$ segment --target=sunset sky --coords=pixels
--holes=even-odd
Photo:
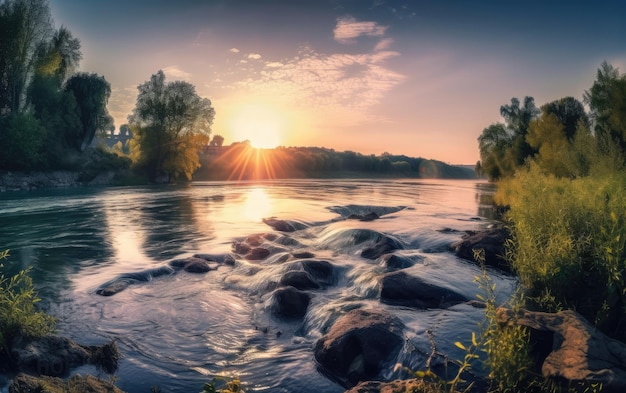
[[[499,107],[514,97],[534,96],[537,105],[569,95],[581,99],[584,91],[592,86],[596,71],[604,59],[626,73],[626,1],[516,1],[284,0],[50,0],[56,27],[65,26],[82,42],[82,71],[102,74],[113,86],[108,108],[118,127],[125,122],[136,101],[137,87],[162,68],[168,80],[184,80],[194,84],[199,95],[210,98],[216,111],[213,133],[223,135],[226,144],[247,139],[257,146],[316,146],[373,154],[389,153],[436,159],[453,164],[474,164],[479,157],[476,139],[487,125],[500,120]]]

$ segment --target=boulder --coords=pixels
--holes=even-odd
[[[418,277],[412,276],[402,271],[398,271],[384,275],[380,282],[381,294],[381,301],[387,303],[407,306],[425,309],[428,308],[445,308],[452,305],[468,301],[466,297],[450,289],[438,286],[428,282]]]
[[[380,239],[372,246],[365,249],[360,253],[363,258],[375,260],[385,254],[390,253],[396,250],[404,248],[400,242],[396,239],[390,236],[382,235]]]
[[[322,286],[306,271],[289,271],[284,274],[280,279],[279,284],[281,286],[291,286],[299,290],[318,289]]]
[[[267,225],[277,231],[284,232],[293,232],[299,230],[305,229],[310,226],[305,223],[299,221],[293,220],[283,220],[273,217],[269,218],[265,218],[261,221]]]
[[[9,387],[9,393],[35,393],[70,392],[93,393],[122,393],[124,392],[111,383],[100,379],[90,375],[74,375],[66,381],[59,378],[47,376],[37,377],[23,373],[19,373],[13,380]]]
[[[581,383],[602,383],[602,392],[626,392],[626,344],[605,335],[590,324],[579,314],[571,310],[567,310],[555,313],[534,312],[523,310],[518,313],[502,308],[498,308],[496,315],[497,322],[504,324],[517,324],[528,327],[531,331],[531,338],[535,332],[543,338],[540,343],[536,341],[531,343],[534,354],[540,354],[537,362],[543,376],[560,381],[565,381],[566,385]]]
[[[279,288],[272,292],[270,299],[270,309],[273,315],[278,317],[293,318],[302,318],[306,313],[311,297],[309,294],[289,285],[288,287]]]
[[[301,260],[300,263],[302,269],[309,273],[315,278],[327,284],[329,284],[332,280],[334,268],[333,264],[328,261],[324,260],[312,259]]]
[[[71,369],[87,364],[93,364],[109,373],[114,372],[117,368],[120,355],[115,342],[99,346],[86,346],[80,345],[67,338],[58,336],[46,336],[38,339],[28,340],[21,337],[13,342],[11,348],[11,359],[17,370],[38,375],[62,376],[68,373]]]
[[[250,260],[262,260],[266,258],[271,254],[270,250],[269,250],[265,248],[257,247],[252,249],[245,255],[245,259]]]
[[[453,243],[452,248],[457,256],[471,261],[478,262],[474,255],[474,250],[484,250],[484,265],[495,267],[505,272],[511,272],[511,268],[505,257],[506,252],[505,245],[506,241],[511,238],[510,231],[504,227],[497,227],[482,231],[472,232],[467,232],[460,241]]]
[[[412,258],[405,256],[393,254],[384,254],[380,259],[380,264],[385,267],[389,270],[395,270],[404,269],[413,266],[415,263]]]
[[[351,387],[362,381],[375,380],[382,378],[384,373],[391,368],[404,343],[403,324],[398,318],[384,311],[374,310],[355,309],[350,311],[336,321],[327,334],[317,341],[314,348],[314,355],[322,372],[345,387]]]

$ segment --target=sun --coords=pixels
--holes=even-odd
[[[248,104],[240,107],[235,112],[230,123],[230,128],[235,141],[250,141],[251,145],[256,148],[274,148],[282,144],[282,134],[284,131],[285,121],[283,116],[275,109],[269,106],[261,104]]]

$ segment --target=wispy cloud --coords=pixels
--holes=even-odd
[[[263,57],[260,54],[256,53],[250,53],[247,57],[248,59],[257,60],[261,59]]]
[[[163,71],[167,78],[171,80],[175,80],[190,81],[192,76],[191,73],[185,71],[180,68],[176,65],[172,65],[164,68]]]
[[[354,18],[350,16],[338,18],[337,24],[334,30],[334,37],[337,42],[348,44],[354,42],[357,38],[362,36],[379,37],[383,37],[387,29],[387,26],[383,26],[371,21],[358,21]]]
[[[238,53],[241,51],[238,49],[233,47],[233,48],[230,49],[229,52],[234,53]]]

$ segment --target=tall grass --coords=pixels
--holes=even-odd
[[[515,177],[499,184],[496,200],[498,204],[511,206],[507,216],[511,223],[513,238],[508,245],[508,257],[519,277],[521,283],[527,290],[527,306],[544,311],[558,311],[564,309],[574,309],[607,334],[622,339],[626,339],[626,246],[626,174],[618,172],[574,179],[558,178],[544,173],[535,165],[531,164],[528,169],[518,171]]]

